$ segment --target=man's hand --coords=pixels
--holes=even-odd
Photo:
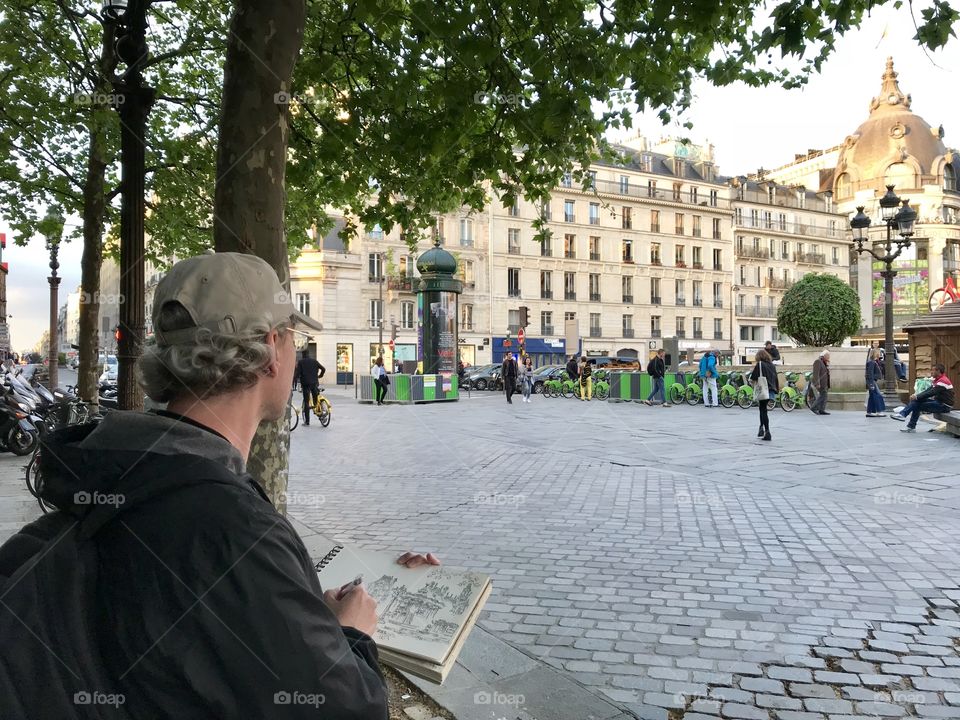
[[[412,552],[406,552],[398,558],[397,563],[409,568],[414,568],[423,565],[439,566],[441,564],[439,559],[433,553],[419,554]]]
[[[325,601],[335,615],[342,626],[353,627],[370,636],[374,634],[377,628],[376,601],[373,597],[369,595],[363,586],[359,585],[347,590],[341,599],[337,599],[340,588],[326,591],[323,596]]]

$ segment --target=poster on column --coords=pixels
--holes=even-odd
[[[456,319],[456,294],[451,292],[431,293],[428,322],[431,323],[429,336],[434,344],[434,348],[428,348],[427,352],[434,351],[436,360],[436,367],[432,369],[443,378],[443,391],[448,391],[451,377],[456,371],[457,346]]]

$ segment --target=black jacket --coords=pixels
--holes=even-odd
[[[650,360],[647,367],[647,371],[650,376],[654,378],[661,378],[665,377],[665,363],[663,359],[658,356],[656,356]]]
[[[516,362],[511,356],[507,356],[502,363],[502,370],[501,375],[504,380],[511,379],[511,378],[515,381],[518,375],[518,366]]]
[[[236,472],[243,461],[220,436],[181,421],[136,413],[116,412],[97,426],[75,426],[53,434],[41,449],[42,497],[60,509],[28,525],[0,548],[0,589],[7,611],[0,613],[0,718],[37,720],[69,718],[237,718],[322,718],[387,720],[386,697],[373,640],[356,629],[342,628],[323,600],[314,565],[297,533],[249,476]]]
[[[883,379],[884,375],[883,369],[881,363],[877,360],[869,359],[865,366],[865,381],[867,389],[877,384],[879,380]]]
[[[771,362],[759,361],[755,365],[750,374],[750,381],[758,381],[761,371],[767,380],[771,400],[775,394],[779,392],[779,383],[776,368]]]
[[[917,395],[916,400],[919,402],[930,399],[933,399],[946,405],[952,408],[955,402],[955,393],[952,383],[945,374],[935,379],[931,387]]]
[[[568,376],[570,380],[575,380],[579,378],[579,368],[577,362],[572,359],[568,361],[566,367],[566,371]]]
[[[299,360],[296,371],[297,378],[302,385],[310,386],[319,384],[318,377],[325,375],[325,368],[314,358],[307,356]]]

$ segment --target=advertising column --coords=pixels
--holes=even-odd
[[[462,289],[462,282],[454,277],[458,267],[455,258],[437,244],[422,255],[416,263],[422,277],[419,287],[419,304],[421,315],[421,359],[423,371],[425,399],[456,399],[455,385],[458,338],[458,297]]]

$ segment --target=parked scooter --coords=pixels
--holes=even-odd
[[[17,400],[13,393],[7,393],[0,405],[0,450],[13,452],[16,456],[24,456],[32,453],[39,443],[39,433],[35,421],[31,421],[27,406]]]

